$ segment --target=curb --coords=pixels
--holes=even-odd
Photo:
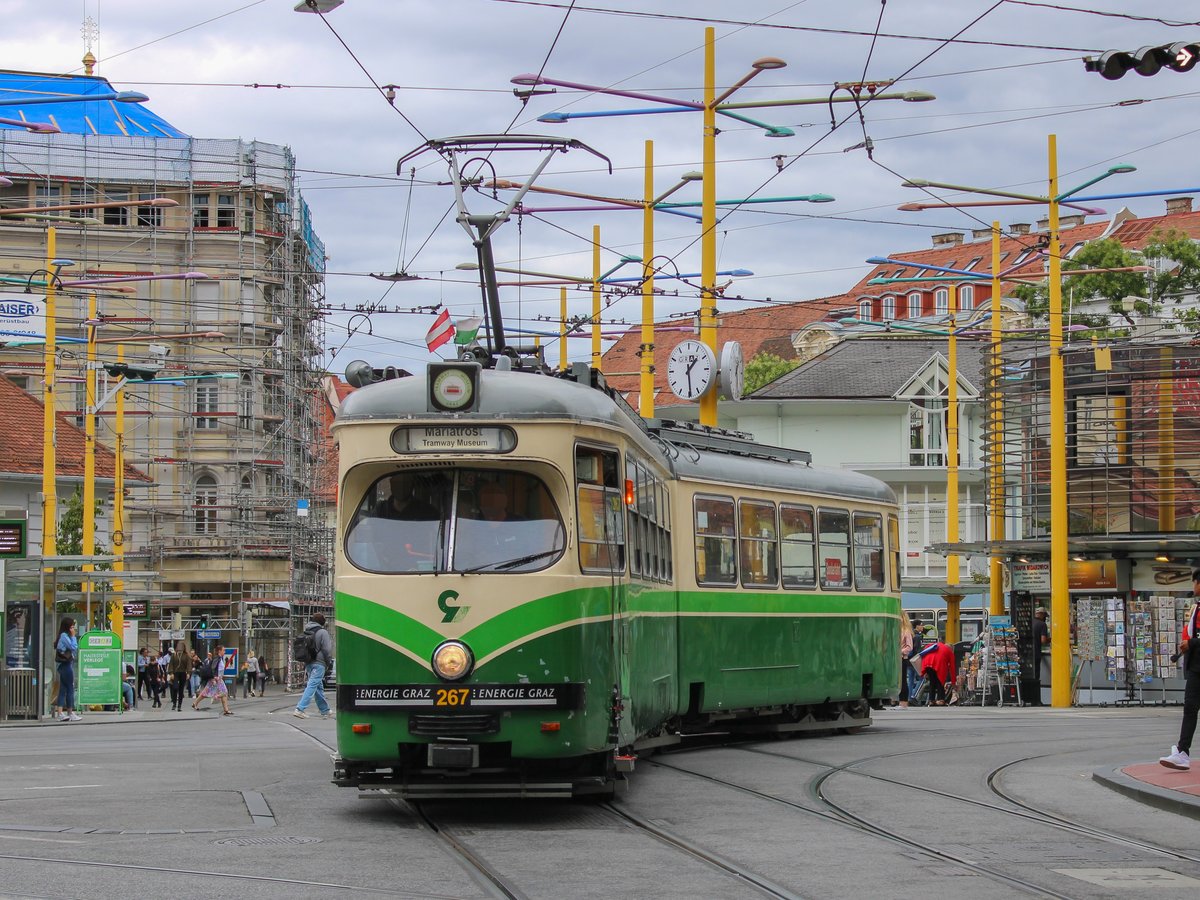
[[[1166,811],[1200,819],[1200,797],[1186,794],[1146,783],[1127,775],[1122,771],[1123,767],[1093,770],[1092,779],[1102,785],[1144,803]]]

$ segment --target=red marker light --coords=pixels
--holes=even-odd
[[[635,501],[634,481],[627,479],[625,482],[625,502],[626,506],[631,507],[634,505]]]
[[[559,732],[561,728],[560,722],[542,722],[540,728],[543,733],[548,733]]]
[[[356,723],[352,725],[352,732],[355,734],[361,734],[366,735],[372,733],[372,725],[368,723]]]

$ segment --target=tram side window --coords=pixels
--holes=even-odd
[[[795,589],[816,587],[815,553],[815,534],[812,508],[787,504],[780,505],[782,567],[782,581],[785,588]]]
[[[580,446],[576,450],[576,472],[580,565],[585,572],[623,572],[625,565],[625,522],[623,508],[623,491],[619,481],[618,457],[616,451]]]
[[[850,553],[850,516],[846,510],[834,509],[818,509],[818,524],[820,571],[820,585],[825,588],[849,588],[851,584]]]
[[[671,534],[670,500],[669,493],[664,483],[660,481],[656,486],[659,500],[658,504],[659,522],[656,532],[659,548],[659,556],[661,568],[661,576],[664,581],[670,582],[673,578],[673,564]]]
[[[742,500],[739,505],[740,519],[740,562],[742,585],[749,587],[776,587],[778,580],[778,557],[775,506],[772,502]]]
[[[855,585],[859,590],[878,590],[884,588],[883,547],[883,529],[881,515],[855,512],[853,518]]]
[[[735,517],[733,498],[695,496],[694,501],[696,576],[700,584],[735,584],[737,579]]]

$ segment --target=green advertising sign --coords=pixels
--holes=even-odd
[[[121,653],[121,640],[116,634],[106,631],[89,631],[79,638],[79,657],[77,661],[78,683],[78,702],[80,706],[97,705],[115,705],[120,709],[122,672]]]

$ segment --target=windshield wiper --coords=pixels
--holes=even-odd
[[[480,572],[486,569],[493,571],[501,571],[517,567],[551,555],[560,554],[564,548],[553,548],[513,559],[496,562],[488,562],[470,569],[462,570],[459,574],[472,574]]]

